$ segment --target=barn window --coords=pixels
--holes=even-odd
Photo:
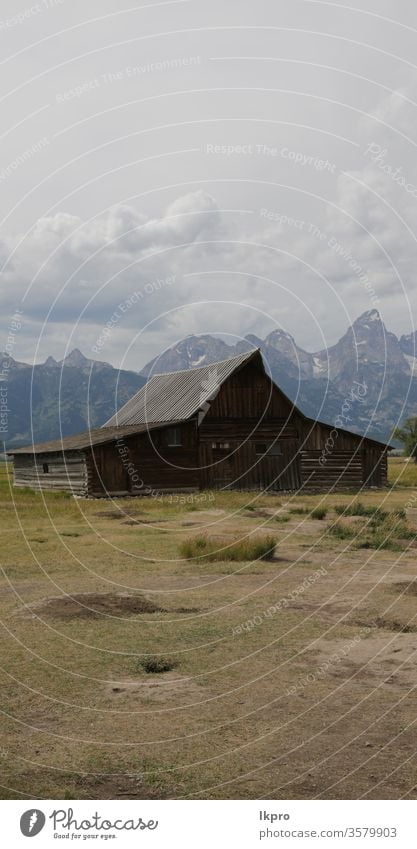
[[[182,445],[181,434],[181,429],[177,427],[167,429],[167,445],[170,447],[177,447]]]
[[[271,444],[261,443],[255,443],[255,451],[256,455],[282,456],[282,449],[279,443],[277,442]]]
[[[43,464],[43,472],[44,474],[48,474],[49,472],[49,464],[45,462]]]
[[[282,449],[280,444],[276,442],[271,445],[268,450],[268,454],[272,456],[281,456],[282,454]]]
[[[222,450],[227,450],[231,447],[229,442],[212,442],[212,447],[213,449]]]

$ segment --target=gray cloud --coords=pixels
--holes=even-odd
[[[67,344],[90,351],[115,312],[121,312],[102,350],[102,358],[120,363],[127,351],[126,364],[135,368],[183,335],[208,331],[241,336],[251,331],[262,335],[280,324],[311,349],[331,344],[355,316],[376,300],[389,327],[401,333],[411,330],[416,266],[415,221],[417,174],[414,135],[417,95],[417,76],[413,64],[417,11],[409,4],[398,24],[382,20],[367,3],[359,12],[322,3],[264,4],[261,24],[255,3],[203,4],[197,0],[140,11],[110,0],[103,4],[92,0],[86,12],[68,2],[7,28],[6,68],[13,69],[3,103],[5,131],[0,139],[4,217],[0,231],[0,313],[5,334],[11,312],[23,299],[24,323],[15,352],[23,358],[64,355]],[[398,18],[397,6],[389,0],[384,5],[384,17]]]

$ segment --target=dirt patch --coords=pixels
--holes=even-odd
[[[75,798],[96,799],[98,800],[123,798],[132,799],[159,799],[168,798],[167,794],[159,785],[146,784],[146,777],[141,778],[125,775],[113,775],[115,776],[91,777],[80,778],[76,783],[77,791]]]
[[[94,512],[94,516],[99,518],[114,519],[116,520],[124,518],[127,514],[123,512],[118,510],[113,510],[111,511],[104,511]]]
[[[285,609],[305,612],[310,615],[317,615],[321,621],[326,622],[339,623],[342,619],[345,624],[351,624],[345,618],[352,606],[343,602],[319,603],[304,601],[288,601],[285,606]],[[366,623],[361,623],[364,627]]]
[[[94,515],[99,518],[103,518],[117,520],[122,520],[128,518],[134,518],[140,515],[145,515],[144,511],[140,511],[130,510],[122,509],[124,510],[111,510],[95,512]]]
[[[56,772],[43,769],[38,771],[31,771],[19,775],[19,783],[25,786],[35,788],[34,798],[44,798],[50,795],[54,798],[64,797],[69,800],[87,799],[96,800],[119,799],[158,799],[169,798],[165,782],[163,787],[162,780],[153,780],[151,776],[139,772],[135,774],[117,774],[99,775],[89,774],[81,776],[70,773]],[[19,796],[19,790],[9,794],[2,792],[6,797],[15,798]],[[40,791],[40,796],[36,794],[36,789]]]
[[[417,633],[417,626],[408,624],[404,624],[395,620],[389,620],[381,618],[377,618],[373,624],[377,628],[402,633]]]
[[[142,596],[136,596],[112,593],[83,593],[78,595],[54,597],[44,600],[31,608],[38,613],[62,619],[85,618],[92,619],[104,614],[118,616],[122,615],[151,614],[158,612],[164,612],[165,609]]]
[[[410,582],[405,582],[397,583],[392,585],[392,589],[397,592],[401,594],[409,595],[413,596],[417,596],[417,580]]]
[[[361,620],[356,620],[350,623],[366,628],[374,628],[393,632],[406,634],[411,633],[417,633],[417,625],[413,625],[406,623],[402,623],[396,620],[384,619],[386,618],[378,617],[369,621]]]
[[[417,654],[415,638],[405,633],[400,633],[394,638],[388,635],[375,634],[365,639],[338,640],[323,640],[318,643],[319,653],[313,664],[316,668],[318,677],[330,676],[345,680],[351,677],[358,681],[366,681],[383,682],[388,685],[395,685],[408,688],[417,685]]]
[[[253,509],[243,508],[241,515],[242,518],[261,518],[268,519],[272,518],[276,515],[279,515],[279,513],[270,508],[255,508]]]
[[[184,699],[192,701],[201,696],[201,691],[198,685],[192,678],[179,676],[175,671],[168,671],[161,675],[150,675],[144,672],[145,677],[118,681],[105,685],[108,695],[122,704],[127,700],[143,701],[145,704],[149,702],[168,703],[172,706],[175,702],[183,705]]]
[[[124,519],[121,523],[123,525],[130,525],[128,526],[137,525],[144,525],[151,528],[155,528],[159,524],[168,522],[171,520],[167,519],[157,518],[153,520],[149,518],[150,519],[145,519],[129,517]]]
[[[131,526],[143,524],[150,524],[144,520],[129,518],[128,519],[124,519],[121,524]]]
[[[120,616],[144,614],[153,614],[159,612],[167,613],[194,614],[200,612],[200,608],[192,608],[180,607],[169,610],[157,604],[143,596],[119,593],[82,593],[78,595],[53,597],[35,603],[22,609],[22,613],[35,613],[41,616],[48,616],[66,620],[77,618],[89,619],[96,618],[102,615],[115,616]]]

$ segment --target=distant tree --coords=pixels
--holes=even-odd
[[[404,453],[408,456],[413,458],[417,464],[417,416],[411,417],[404,423],[403,427],[394,429],[393,436],[404,444]]]

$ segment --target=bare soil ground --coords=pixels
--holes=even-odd
[[[240,798],[301,799],[417,798],[416,708],[417,662],[416,556],[412,538],[397,550],[355,548],[355,540],[335,539],[328,530],[337,519],[333,506],[358,500],[352,493],[321,496],[263,496],[240,493],[203,493],[186,505],[171,499],[127,499],[114,502],[84,501],[10,490],[4,468],[0,484],[3,576],[0,580],[2,730],[0,755],[2,798]],[[274,536],[278,545],[272,562],[192,562],[179,557],[181,542],[201,532],[214,539]],[[360,493],[361,502],[391,511],[405,508],[409,528],[417,529],[417,483],[407,465],[407,486],[402,486],[402,464],[398,462],[391,467],[394,485],[387,491]],[[157,659],[168,672],[146,672],[146,663]],[[314,520],[309,513],[318,506],[328,509],[324,520]]]

